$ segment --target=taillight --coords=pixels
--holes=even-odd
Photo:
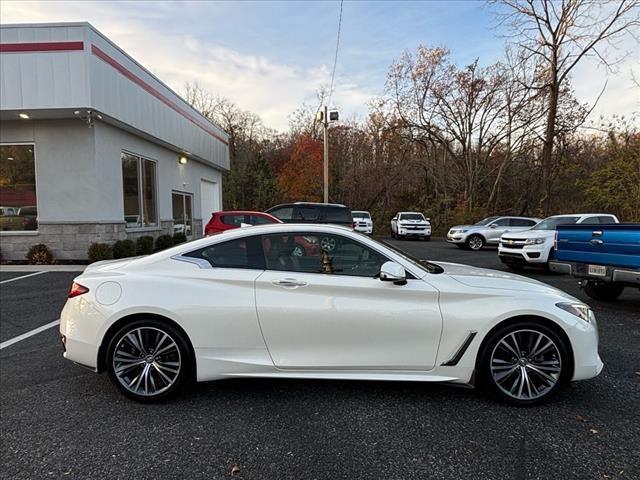
[[[75,297],[86,293],[89,292],[89,288],[86,287],[75,282],[73,282],[69,290],[68,294],[68,298],[73,298]]]
[[[351,228],[354,229],[356,225],[355,223],[351,223]]]
[[[554,233],[554,240],[553,244],[554,246],[554,250],[557,251],[558,241],[558,233],[556,230]]]

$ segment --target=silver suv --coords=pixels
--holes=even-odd
[[[476,251],[480,250],[484,245],[498,245],[501,236],[507,232],[513,232],[527,230],[536,225],[541,220],[537,218],[505,216],[492,216],[484,219],[472,225],[460,225],[452,227],[447,234],[447,242],[453,243],[462,248],[467,248]]]

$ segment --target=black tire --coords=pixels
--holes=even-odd
[[[479,353],[477,367],[480,386],[484,388],[494,396],[507,403],[517,406],[531,406],[547,401],[555,395],[562,384],[567,382],[573,369],[571,356],[563,338],[552,329],[532,319],[525,320],[502,327],[491,333],[484,343]],[[507,361],[501,360],[498,356],[511,355],[510,351],[498,344],[512,333],[519,340],[520,352],[520,358],[513,357]],[[542,353],[549,356],[547,360],[541,355],[528,359],[529,349],[538,344],[538,349],[546,344],[547,339],[553,341],[553,347],[544,349]],[[559,369],[548,376],[555,379],[555,384],[545,380],[543,376],[537,373],[539,365],[544,363],[546,372],[551,372],[550,367]],[[530,338],[537,339],[539,334],[543,335],[539,344],[526,340]],[[517,378],[522,384],[522,397],[517,397],[520,383],[514,383]],[[559,359],[559,365],[549,366],[549,359]],[[528,379],[526,385],[535,386],[538,382],[537,389],[524,388],[525,382],[524,378]],[[492,373],[492,358],[495,354],[493,366],[497,371]],[[508,339],[509,344],[515,349],[516,344]],[[516,369],[510,373],[506,373],[513,365]],[[512,389],[515,384],[513,395],[505,392]],[[520,372],[524,369],[527,373],[524,377]],[[502,376],[498,381],[493,375]],[[529,395],[527,399],[527,389]]]
[[[595,300],[606,301],[614,301],[621,295],[624,290],[624,286],[622,285],[611,283],[604,283],[593,281],[587,281],[586,285],[584,285],[584,290],[587,295]]]
[[[187,385],[193,378],[193,362],[188,341],[181,332],[168,323],[151,318],[134,321],[123,326],[111,337],[107,351],[105,363],[110,378],[123,395],[142,403],[151,403],[165,400],[175,395]],[[169,341],[176,345],[164,354],[156,357],[151,349],[144,357],[139,356],[142,365],[127,367],[121,364],[116,367],[114,357],[117,347],[121,348],[119,357],[126,355],[132,358],[136,356],[134,344],[129,340],[125,341],[126,334],[132,333],[139,331],[143,338],[151,343],[156,342],[159,347],[158,351],[165,349]],[[135,377],[139,367],[143,369],[148,366],[150,380],[154,390],[158,385],[158,393],[146,394],[136,393],[124,385],[131,377]],[[165,374],[173,377],[171,384],[162,378],[161,369]],[[173,372],[164,369],[169,369],[169,363],[174,369],[176,361],[179,367]],[[119,378],[116,368],[122,370]],[[146,357],[151,357],[153,361],[147,361]],[[161,336],[167,334],[167,339]],[[142,371],[137,375],[144,375]],[[136,385],[140,384],[139,380]]]
[[[475,251],[479,251],[484,247],[485,243],[484,239],[481,235],[475,234],[471,234],[467,239],[465,243],[466,247],[471,250]]]

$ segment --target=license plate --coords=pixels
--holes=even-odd
[[[588,265],[588,273],[589,275],[600,276],[606,276],[606,268],[605,266],[597,265]]]

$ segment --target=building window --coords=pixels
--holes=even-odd
[[[0,145],[0,231],[37,231],[37,206],[34,149],[34,145]]]
[[[193,235],[192,196],[193,195],[179,192],[172,192],[173,230],[174,234],[179,233],[184,233],[188,239],[191,239]]]
[[[158,223],[157,219],[156,196],[156,162],[130,153],[123,152],[121,156],[122,161],[123,183],[124,218],[128,228],[143,228],[156,227]]]

